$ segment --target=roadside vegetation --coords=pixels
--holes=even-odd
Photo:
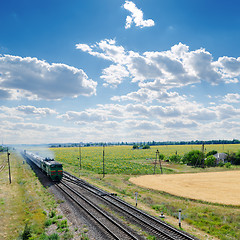
[[[37,239],[44,240],[71,239],[72,237],[67,224],[67,220],[57,214],[56,210],[57,204],[53,196],[49,193],[47,189],[42,186],[35,174],[21,156],[11,153],[10,157],[11,173],[11,184],[9,183],[8,166],[5,167],[0,173],[0,214],[1,224],[0,239],[10,240],[15,239],[23,240],[32,239],[30,240]],[[3,152],[0,156],[0,165],[6,162],[7,154]],[[55,231],[48,232],[48,227],[55,225]]]

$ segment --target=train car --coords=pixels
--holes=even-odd
[[[55,161],[53,160],[55,159],[45,158],[43,162],[42,161],[41,165],[42,163],[41,168],[53,181],[60,181],[62,179],[63,173],[63,169],[62,164]]]
[[[24,155],[37,166],[44,172],[45,172],[47,176],[48,176],[54,181],[59,181],[62,179],[63,173],[63,169],[62,164],[57,162],[53,159],[48,158],[44,158],[38,155],[28,151],[24,150]]]

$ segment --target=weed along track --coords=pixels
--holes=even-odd
[[[103,205],[107,208],[109,208],[113,211],[122,216],[129,222],[140,227],[144,231],[148,232],[150,235],[154,235],[157,239],[172,240],[191,240],[198,239],[194,237],[167,224],[159,219],[148,214],[129,204],[117,197],[112,194],[102,190],[66,172],[64,172],[63,178],[60,185],[58,186],[63,185],[67,188],[73,192],[82,199],[87,202],[91,202],[91,205]],[[143,238],[128,235],[131,238],[119,238],[122,239],[141,239]],[[74,198],[71,194],[70,198]],[[80,194],[84,196],[80,197]],[[88,211],[91,212],[91,210]]]

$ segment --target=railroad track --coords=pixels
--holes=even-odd
[[[136,240],[143,239],[138,235],[134,233],[121,223],[108,214],[108,213],[99,207],[90,200],[84,196],[74,189],[71,185],[71,184],[66,183],[64,180],[57,184],[58,188],[62,191],[83,210],[97,223],[103,231],[104,233],[107,237],[107,239],[123,240]],[[106,237],[103,238],[106,239]]]
[[[114,195],[92,185],[83,180],[76,177],[64,171],[63,180],[78,186],[88,192],[91,192],[92,195],[91,200],[94,196],[104,202],[109,206],[111,206],[117,210],[115,211],[122,213],[130,219],[131,221],[140,226],[146,231],[155,236],[159,239],[168,240],[198,240],[196,238],[178,229],[177,229],[155,217],[150,215],[127,203]]]

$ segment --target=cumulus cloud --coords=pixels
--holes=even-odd
[[[88,122],[103,121],[105,119],[104,116],[98,113],[96,113],[92,111],[83,111],[81,112],[69,111],[65,113],[67,114],[63,114],[57,117],[68,121],[78,122],[79,125],[79,122]]]
[[[113,64],[103,70],[101,78],[105,81],[104,86],[111,86],[116,87],[123,82],[124,79],[129,79],[133,82],[138,82],[140,89],[149,89],[153,91],[166,90],[178,87],[183,87],[188,85],[192,85],[203,82],[207,82],[212,85],[216,85],[220,83],[237,83],[240,75],[239,59],[225,57],[221,57],[215,62],[211,53],[202,48],[192,51],[189,50],[189,46],[181,43],[172,46],[170,50],[165,51],[145,52],[141,54],[133,51],[128,51],[122,46],[117,46],[116,41],[112,39],[105,39],[93,45],[89,46],[85,44],[77,44],[76,48],[87,52],[91,55],[107,60],[111,61]],[[131,94],[136,96],[136,93]]]
[[[238,108],[233,107],[232,105],[227,104],[223,104],[215,107],[213,107],[213,110],[215,110],[217,114],[219,119],[233,119],[237,117],[238,119],[240,115],[240,109]]]
[[[165,124],[165,127],[170,128],[179,128],[177,129],[186,128],[194,128],[198,126],[198,125],[195,121],[185,120],[176,120],[178,121],[172,120],[174,121],[170,121]]]
[[[49,108],[38,108],[34,106],[26,106],[22,105],[17,107],[16,106],[16,110],[23,113],[28,115],[30,114],[44,116],[53,114],[57,114],[58,113],[54,110]]]
[[[22,105],[17,107],[12,107],[0,106],[0,119],[4,119],[16,121],[20,122],[29,121],[34,120],[32,119],[38,120],[43,117],[57,115],[57,113],[55,110],[48,108],[40,108],[33,106],[26,106]]]
[[[29,57],[24,58],[17,56],[5,55],[0,57],[0,97],[16,99],[23,97],[31,99],[37,99],[58,100],[67,97],[76,97],[80,95],[88,96],[96,94],[96,89],[97,83],[87,77],[83,70],[79,69],[63,64],[54,63],[50,64],[44,61]]]
[[[125,67],[119,64],[117,65],[111,65],[110,67],[103,70],[103,74],[100,78],[104,79],[105,82],[107,82],[102,85],[104,86],[110,86],[108,85],[115,87],[120,84],[122,83],[123,79],[129,76],[129,72],[127,71]]]
[[[215,62],[216,67],[218,67],[222,70],[226,77],[232,78],[234,77],[238,77],[240,73],[240,57],[238,58],[236,58],[224,56],[225,57],[220,57],[216,63]]]
[[[227,102],[228,103],[239,103],[240,101],[240,94],[236,93],[231,93],[227,94],[225,97],[224,95],[223,101]]]
[[[131,27],[132,23],[135,23],[136,26],[142,28],[147,27],[151,27],[155,25],[154,21],[152,19],[144,20],[143,18],[143,14],[142,10],[138,9],[135,4],[131,1],[125,1],[125,4],[123,6],[125,9],[131,12],[131,16],[127,16],[126,21],[126,23],[125,28],[127,29]]]

